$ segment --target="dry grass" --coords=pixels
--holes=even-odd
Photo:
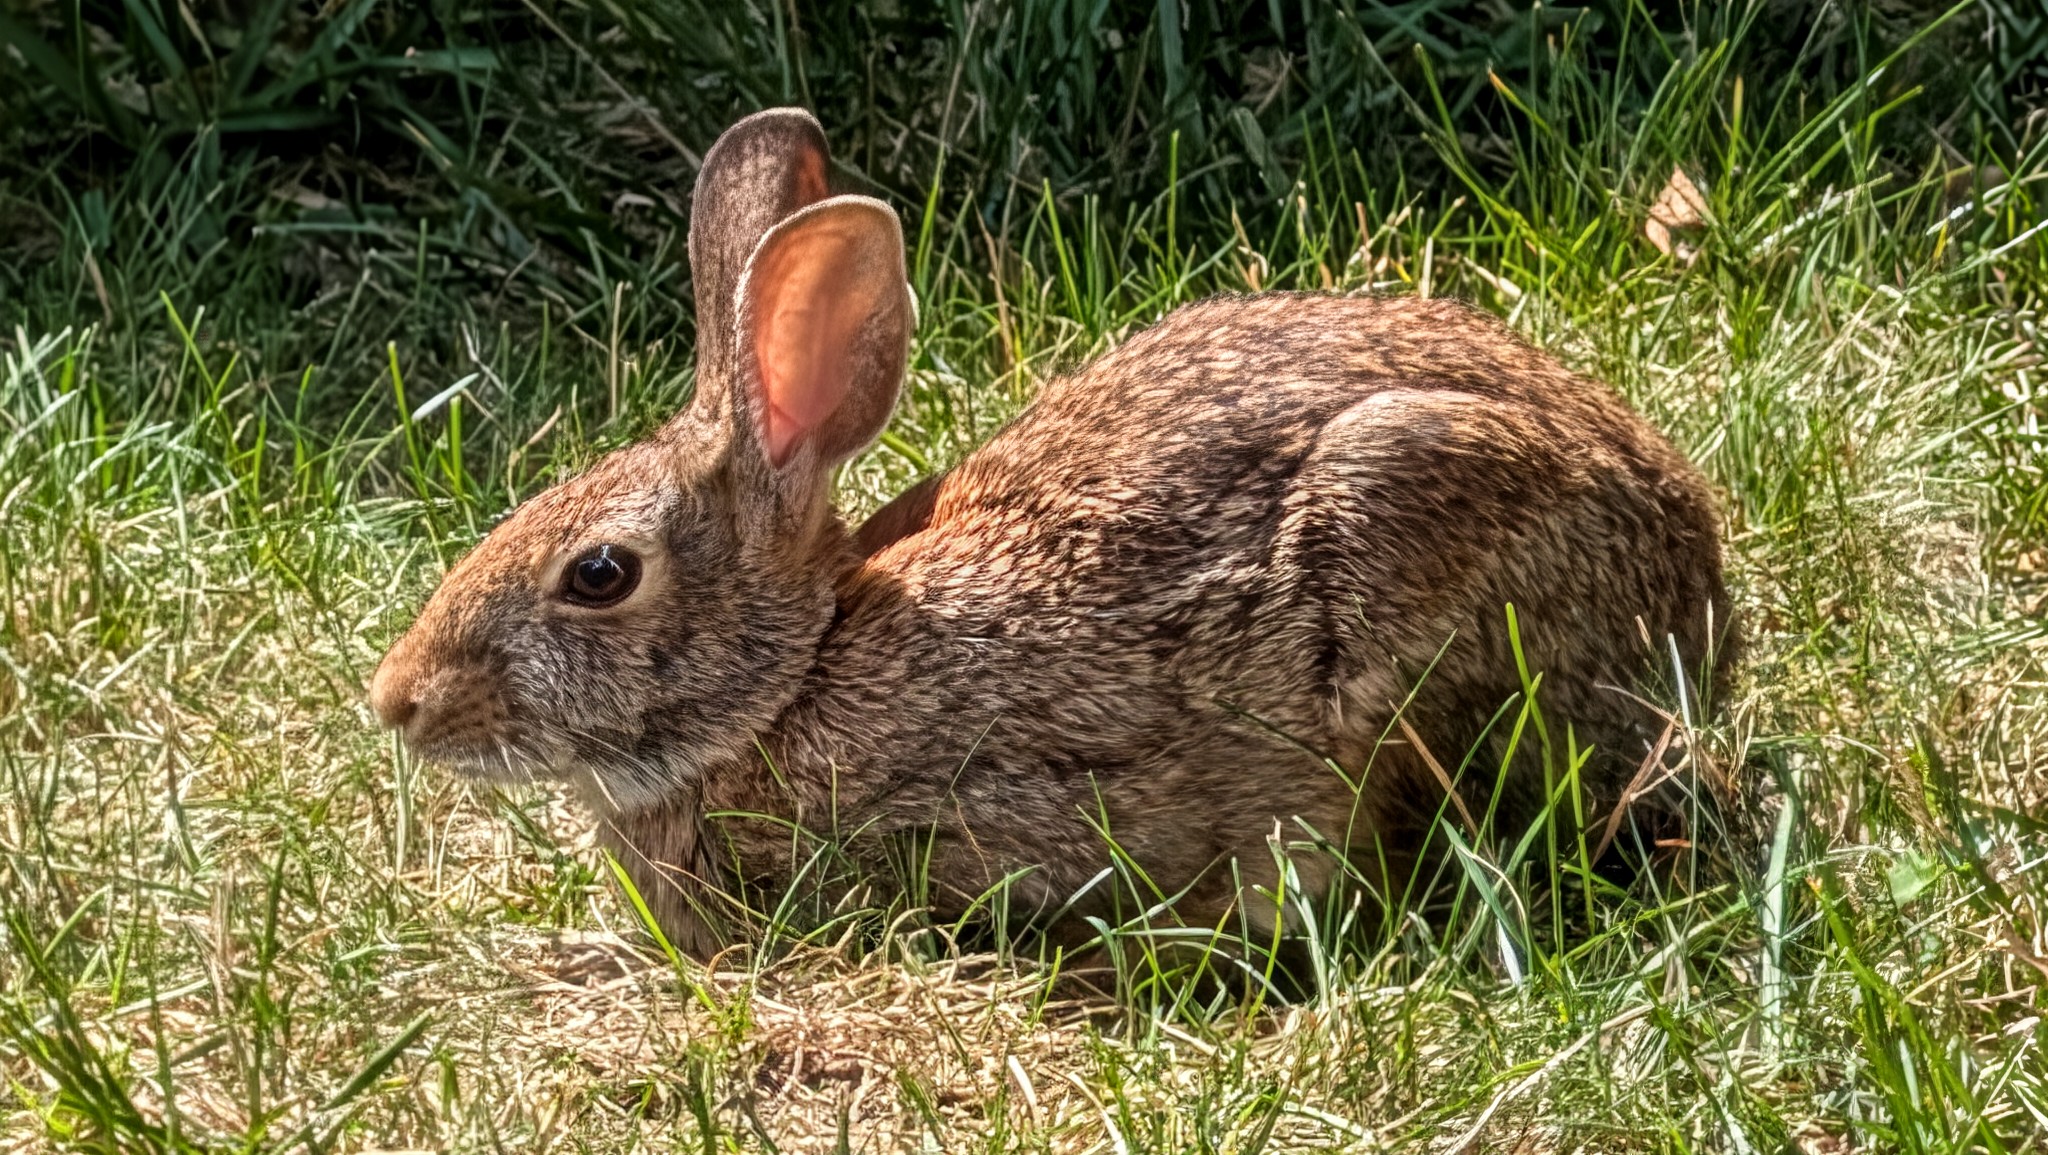
[[[474,269],[502,289],[517,271],[378,227],[347,263],[323,247],[291,252],[333,266],[331,290],[287,313],[255,288],[203,312],[179,299],[94,331],[12,331],[0,350],[0,1150],[420,1150],[1529,1151],[2033,1151],[2048,1143],[2048,560],[2048,411],[2039,344],[2045,145],[2037,123],[1977,142],[1994,165],[1906,158],[1873,145],[1889,89],[1818,92],[1752,73],[1736,118],[1739,50],[1672,61],[1651,105],[1555,41],[1544,68],[1491,76],[1515,139],[1460,131],[1418,80],[1402,124],[1438,149],[1446,188],[1377,184],[1333,139],[1273,213],[1196,204],[1176,183],[1149,202],[1019,201],[987,230],[972,204],[941,205],[913,263],[922,316],[909,393],[888,440],[845,472],[844,504],[859,511],[981,441],[1057,367],[1110,345],[1184,299],[1256,284],[1468,296],[1625,393],[1702,465],[1724,494],[1733,574],[1751,646],[1744,677],[1695,738],[1737,781],[1741,805],[1696,827],[1666,873],[1599,896],[1562,937],[1549,931],[1570,864],[1528,863],[1453,885],[1458,906],[1329,937],[1295,1004],[1230,1000],[1155,973],[1120,1006],[1078,1000],[1029,966],[958,947],[887,893],[825,940],[703,967],[667,959],[628,915],[577,807],[550,791],[499,795],[415,766],[373,729],[361,693],[372,665],[449,560],[513,500],[658,420],[688,388],[661,269],[632,289],[600,252],[586,269],[554,251],[542,310],[478,322]],[[1677,162],[1695,175],[1679,258],[1640,232]],[[415,418],[418,402],[475,373],[459,401]],[[71,295],[78,325],[102,318],[97,295]]]

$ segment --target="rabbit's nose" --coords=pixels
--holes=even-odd
[[[420,702],[418,678],[388,655],[374,674],[369,694],[370,704],[380,720],[388,728],[404,731],[418,712]]]

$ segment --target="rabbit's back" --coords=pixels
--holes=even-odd
[[[1105,483],[1121,485],[1120,498],[1150,480],[1188,497],[1225,496],[1216,485],[1291,454],[1305,454],[1322,426],[1370,395],[1391,390],[1460,393],[1525,410],[1531,436],[1590,437],[1615,450],[1650,451],[1654,471],[1691,468],[1605,387],[1569,373],[1488,315],[1450,301],[1273,293],[1244,297],[1216,297],[1181,308],[1081,370],[1049,382],[1030,408],[954,471],[944,485],[938,512],[968,504],[1030,505],[1097,499]]]
[[[1568,631],[1554,646],[1559,662],[1614,650],[1601,672],[1627,684],[1616,663],[1638,664],[1641,633],[1675,633],[1690,661],[1705,652],[1708,611],[1725,621],[1713,500],[1692,465],[1606,387],[1570,373],[1491,318],[1451,302],[1273,294],[1208,300],[1179,310],[1077,373],[1051,382],[1034,405],[938,485],[927,530],[872,561],[873,568],[916,589],[933,610],[999,628],[1051,622],[1070,640],[1117,646],[1167,669],[1199,695],[1231,695],[1321,737],[1327,728],[1299,707],[1319,694],[1329,707],[1360,670],[1428,660],[1453,634],[1500,634],[1513,602],[1526,629]],[[1490,686],[1515,671],[1512,664],[1478,676]],[[1595,622],[1603,606],[1625,617]]]

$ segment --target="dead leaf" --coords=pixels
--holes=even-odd
[[[1793,1130],[1791,1149],[1803,1155],[1854,1155],[1855,1147],[1846,1134],[1837,1134],[1816,1121],[1806,1121]]]
[[[1698,187],[1682,168],[1675,166],[1663,189],[1651,207],[1644,228],[1645,237],[1661,252],[1689,265],[1700,252],[1696,246],[1678,237],[1679,232],[1702,228],[1707,222],[1705,200]]]

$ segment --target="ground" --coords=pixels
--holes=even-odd
[[[331,288],[257,331],[206,301],[150,297],[120,316],[84,272],[75,316],[0,337],[0,664],[0,1079],[0,1150],[396,1149],[1681,1151],[2040,1150],[2048,1141],[2048,919],[2048,467],[2040,341],[2042,137],[1991,143],[1993,165],[1939,156],[1916,170],[1864,151],[1867,105],[1805,107],[1753,141],[1726,111],[1742,90],[1708,58],[1656,113],[1716,146],[1654,159],[1592,114],[1530,134],[1515,181],[1464,169],[1456,198],[1364,187],[1334,166],[1296,184],[1271,234],[1174,247],[1171,187],[1121,221],[1050,197],[1000,240],[962,223],[912,238],[921,317],[906,400],[887,438],[844,471],[840,500],[855,516],[984,439],[1050,375],[1203,293],[1281,286],[1467,297],[1628,397],[1708,472],[1724,502],[1731,574],[1750,650],[1718,713],[1689,725],[1690,773],[1731,783],[1655,871],[1623,891],[1484,845],[1446,908],[1327,934],[1295,1001],[1225,996],[1135,963],[1121,1000],[1082,1000],[1022,959],[966,951],[890,893],[822,934],[702,965],[669,958],[638,924],[573,801],[548,790],[496,792],[414,764],[373,724],[362,697],[369,671],[449,562],[515,500],[653,426],[689,389],[687,348],[619,337],[649,289],[610,285],[608,307],[539,314],[527,329],[436,311],[436,332],[402,319],[497,274],[410,252],[332,270]],[[1141,927],[1111,936],[1135,957]]]

